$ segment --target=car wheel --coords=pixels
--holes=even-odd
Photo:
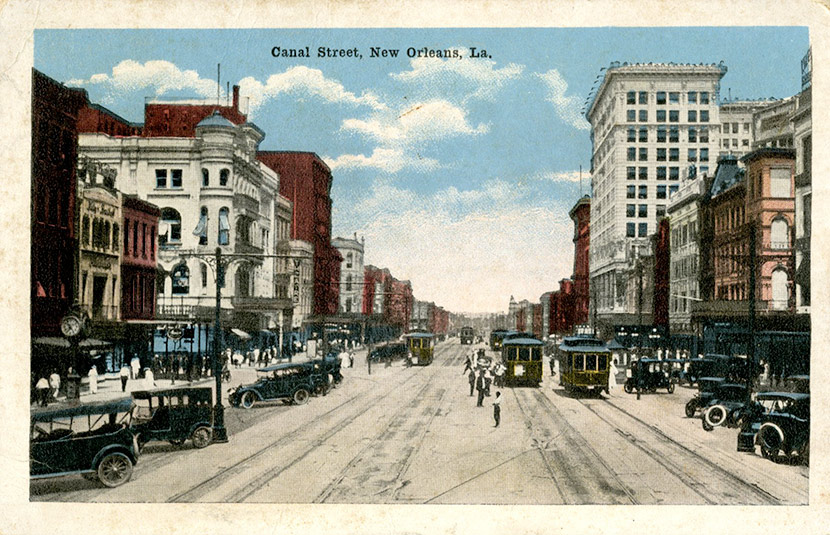
[[[124,483],[130,479],[133,469],[133,465],[131,461],[125,454],[116,452],[107,455],[99,462],[97,470],[99,480],[107,487],[116,487]]]
[[[309,398],[309,391],[303,388],[298,388],[293,394],[292,399],[294,404],[301,405],[306,403]]]
[[[763,457],[774,460],[778,457],[780,451],[783,444],[783,440],[778,430],[773,427],[765,427],[760,432],[759,441],[761,452]]]
[[[212,440],[212,429],[206,426],[199,426],[193,433],[191,437],[194,447],[199,448],[203,448],[210,444]]]
[[[726,422],[726,426],[730,428],[734,428],[741,427],[744,419],[745,411],[744,409],[739,407],[729,412]]]
[[[715,428],[712,426],[706,421],[705,417],[703,418],[702,419],[702,426],[705,431],[711,431]]]
[[[709,424],[712,428],[720,426],[724,424],[728,415],[726,408],[721,405],[714,405],[706,410],[704,414],[704,421]]]
[[[697,402],[694,398],[685,404],[685,415],[689,418],[694,418],[697,407]]]
[[[626,381],[624,384],[624,390],[627,394],[631,394],[633,391],[633,385],[631,381]]]
[[[240,402],[241,406],[246,409],[250,409],[255,404],[256,400],[256,395],[251,391],[246,391],[242,396]]]
[[[675,388],[675,387],[674,383],[670,383],[667,388],[668,393],[671,394],[674,392]]]

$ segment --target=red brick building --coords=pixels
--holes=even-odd
[[[549,332],[559,334],[571,334],[574,324],[574,283],[569,279],[563,279],[559,281],[559,290],[550,294]]]
[[[122,194],[123,246],[121,261],[121,317],[122,321],[137,320],[150,320],[155,318],[156,294],[156,267],[157,231],[160,211],[158,207],[135,196]]]
[[[237,125],[247,122],[247,116],[239,111],[239,86],[233,86],[233,98],[230,106],[222,106],[217,104],[167,103],[158,103],[148,102],[145,106],[145,121],[143,127],[142,135],[146,137],[195,137],[195,128],[198,123],[216,111],[225,118]]]
[[[331,215],[332,201],[330,196],[332,177],[330,169],[314,152],[259,151],[256,156],[260,161],[280,175],[280,194],[293,202],[293,213],[291,227],[291,239],[307,241],[314,245],[314,295],[312,311],[313,315],[332,315],[338,313],[339,297],[340,266],[343,259],[337,249],[331,245]]]
[[[590,299],[589,273],[590,217],[591,198],[586,195],[579,199],[569,214],[575,225],[573,243],[574,241],[574,265],[572,278],[574,287],[573,306],[573,324],[588,323]]]
[[[449,328],[449,312],[442,307],[434,305],[430,307],[430,312],[429,331],[437,335],[446,335]]]
[[[142,125],[132,123],[123,118],[111,111],[99,105],[89,102],[79,111],[77,127],[79,133],[103,133],[113,136],[140,136],[142,133]]]
[[[541,304],[533,304],[533,309],[532,332],[536,338],[541,339],[542,337],[542,308]]]
[[[32,172],[31,195],[32,210],[31,231],[31,335],[33,339],[40,336],[60,336],[59,324],[75,298],[76,258],[78,247],[76,231],[77,159],[77,124],[80,111],[88,101],[85,91],[69,89],[33,68],[32,93]],[[33,353],[33,371],[40,367],[35,365],[35,354]]]
[[[364,270],[363,304],[362,313],[367,316],[379,316],[382,322],[388,325],[399,327],[404,332],[408,331],[414,300],[410,281],[400,281],[393,277],[388,269],[367,265]],[[431,308],[428,322],[431,328],[433,321],[433,314]]]

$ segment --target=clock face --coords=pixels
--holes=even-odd
[[[82,324],[81,320],[78,316],[70,315],[63,318],[61,322],[61,330],[64,336],[68,337],[77,336],[81,332]]]

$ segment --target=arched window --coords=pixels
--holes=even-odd
[[[119,248],[120,228],[117,223],[114,223],[112,229],[112,249],[116,252]]]
[[[202,172],[202,186],[204,187],[208,187],[209,185],[209,170],[203,167]]]
[[[348,276],[347,274],[346,285],[346,291],[352,291],[352,276],[350,273]]]
[[[82,224],[82,243],[87,246],[91,245],[90,244],[90,220],[88,216],[84,216]]]
[[[229,245],[229,232],[230,228],[229,221],[229,211],[227,207],[224,207],[219,210],[219,221],[218,244],[221,245]]]
[[[237,220],[236,229],[236,243],[241,244],[250,244],[250,232],[251,222],[246,216],[242,216]]]
[[[207,245],[208,241],[207,233],[208,225],[208,211],[207,207],[202,206],[200,212],[200,218],[198,223],[195,229],[194,228],[193,234],[199,238],[199,245]]]
[[[236,275],[236,297],[251,297],[251,275],[248,266],[243,265],[238,268]]]
[[[785,268],[779,267],[772,272],[772,299],[771,308],[774,310],[786,310],[788,304],[789,296],[787,280],[787,273]]]
[[[770,240],[771,249],[787,249],[789,246],[789,227],[786,219],[782,217],[778,217],[772,221]]]
[[[202,263],[201,265],[200,263],[200,272],[201,284],[202,288],[206,288],[207,286],[208,273],[208,269],[206,264]]]
[[[188,267],[184,264],[180,264],[173,270],[171,275],[172,279],[172,294],[179,295],[188,294],[189,290],[190,276]]]
[[[170,244],[181,244],[181,216],[177,210],[170,208],[162,208],[159,227],[159,245],[162,246]]]
[[[101,245],[103,249],[109,249],[110,245],[111,226],[108,220],[104,223],[103,240],[102,245]]]
[[[229,170],[227,169],[221,169],[220,172],[220,186],[226,186],[228,185],[229,175]]]

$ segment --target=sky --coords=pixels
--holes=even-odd
[[[396,278],[411,281],[415,298],[434,302],[454,312],[505,312],[511,296],[536,302],[542,293],[558,289],[558,281],[573,274],[573,224],[567,214],[582,194],[590,194],[590,127],[582,113],[584,102],[610,62],[724,63],[729,70],[721,82],[721,97],[751,99],[788,97],[800,91],[800,61],[810,45],[807,27],[651,28],[620,28],[153,30],[35,30],[34,67],[66,85],[86,88],[91,100],[134,122],[142,122],[146,98],[217,98],[217,64],[221,64],[220,100],[226,101],[226,84],[239,85],[243,110],[266,134],[260,149],[313,151],[333,169],[333,235],[365,237],[365,263],[388,268]],[[318,57],[320,47],[344,51],[342,56]],[[416,57],[423,50],[440,51],[440,57]],[[373,48],[397,53],[371,57]],[[295,57],[284,57],[281,52],[293,50]]]

